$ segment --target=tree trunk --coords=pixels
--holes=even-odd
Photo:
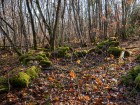
[[[37,49],[37,45],[36,34],[35,30],[34,21],[31,10],[29,4],[29,0],[26,0],[26,3],[29,14],[30,15],[31,25],[33,36],[33,41],[34,49],[36,50]]]

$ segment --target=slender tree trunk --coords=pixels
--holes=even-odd
[[[104,27],[104,35],[105,39],[106,39],[108,35],[107,34],[108,21],[108,0],[105,0],[105,14]]]
[[[35,29],[33,16],[30,8],[29,1],[30,0],[26,0],[26,3],[27,7],[30,17],[32,30],[33,35],[33,39],[34,49],[36,50],[37,49],[37,45],[36,34]]]
[[[5,35],[9,42],[12,46],[15,52],[20,56],[22,55],[15,46],[13,42],[12,41],[9,36],[1,26],[0,25],[0,29],[4,35]]]
[[[51,40],[50,39],[50,44],[53,50],[55,49],[55,41],[57,29],[59,21],[59,16],[60,18],[59,14],[60,16],[61,4],[61,0],[58,0],[58,2],[56,14],[55,22],[53,30],[53,34]]]

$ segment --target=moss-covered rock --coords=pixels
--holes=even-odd
[[[39,69],[41,69],[35,66],[33,66],[31,67],[26,70],[26,74],[28,74],[31,78],[32,79],[36,78],[37,76],[38,78]]]
[[[7,92],[9,90],[8,87],[8,82],[7,78],[3,77],[2,75],[0,78],[0,93],[5,92]]]
[[[140,53],[136,58],[135,60],[139,62],[140,62]]]
[[[22,64],[27,65],[29,61],[34,60],[36,59],[31,55],[29,54],[25,54],[21,56],[20,55],[19,60]]]
[[[35,60],[39,61],[44,59],[45,58],[39,55],[37,55],[36,57],[35,55]]]
[[[96,51],[96,48],[92,48],[88,50],[88,53],[91,53]]]
[[[132,75],[133,79],[133,80],[137,77],[140,72],[140,66],[136,66],[131,70],[128,72]]]
[[[65,55],[69,52],[70,48],[71,47],[57,47],[59,48],[55,49],[55,51],[51,53],[51,56],[54,57],[65,57]]]
[[[116,37],[109,37],[109,41],[118,41],[118,38]]]
[[[121,48],[117,47],[109,47],[108,52],[110,54],[114,55],[115,57],[119,57],[121,53],[123,50]]]
[[[29,86],[28,85],[30,80],[30,76],[23,72],[19,72],[18,74],[13,76],[13,77],[10,78],[10,82],[12,86],[17,87],[21,87],[21,88]]]
[[[137,77],[136,77],[134,82],[137,88],[140,89],[140,75],[139,73]]]
[[[52,66],[52,62],[48,60],[41,60],[39,64],[43,67],[48,67]]]
[[[7,92],[9,90],[8,85],[0,85],[0,93]]]
[[[46,52],[46,57],[51,57],[51,53],[50,52]]]
[[[131,52],[126,50],[125,49],[124,57],[128,57],[131,56]]]
[[[60,47],[56,50],[58,50],[58,57],[64,57],[67,53],[69,51],[69,47]]]
[[[123,84],[127,86],[131,84],[133,84],[133,77],[129,72],[127,75],[123,76],[122,77]]]
[[[46,57],[46,53],[44,51],[40,51],[40,52],[35,55],[37,55],[42,57]]]
[[[140,86],[139,82],[138,82],[140,78],[140,66],[135,66],[134,68],[129,71],[126,75],[122,77],[122,81],[124,85],[125,84],[127,86],[133,84],[131,85],[136,85],[137,86],[138,84],[138,88]]]
[[[97,45],[98,50],[99,49],[103,49],[104,47],[108,47],[107,48],[111,46],[114,47],[120,46],[119,45],[119,41],[106,40],[98,44]]]
[[[69,59],[73,56],[72,55],[71,53],[66,53],[65,58]]]
[[[0,79],[0,84],[6,84],[7,83],[7,79],[5,77],[1,76]]]
[[[74,52],[74,56],[81,57],[87,56],[85,55],[89,52],[87,50],[83,50],[81,51],[76,51]]]

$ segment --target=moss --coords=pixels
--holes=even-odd
[[[88,50],[88,53],[91,53],[96,51],[96,48],[92,48]]]
[[[139,73],[137,77],[136,77],[134,82],[137,88],[140,89],[140,75]]]
[[[42,56],[38,55],[36,57],[35,55],[35,60],[39,61],[44,59]]]
[[[140,61],[140,53],[136,58],[135,60],[138,61]]]
[[[74,52],[74,55],[78,57],[82,57],[87,55],[86,54],[89,52],[86,50],[81,50],[83,51],[78,51]]]
[[[119,57],[122,51],[122,49],[118,47],[109,47],[108,52],[110,54],[114,55],[115,57]]]
[[[71,53],[67,53],[65,56],[65,58],[69,58],[68,59],[72,57]]]
[[[40,63],[41,66],[44,67],[48,67],[52,66],[52,62],[48,60],[41,60]]]
[[[0,93],[7,92],[9,89],[7,85],[0,85]]]
[[[140,66],[136,66],[128,72],[127,75],[122,77],[123,84],[125,84],[127,86],[131,84],[135,84],[134,83],[136,84],[136,81],[139,81],[135,78],[139,78],[137,76],[139,75],[140,78]],[[140,85],[139,84],[139,86],[140,86]]]
[[[29,57],[30,55],[29,54],[25,54],[19,57],[19,61],[22,62],[24,59]]]
[[[7,83],[7,79],[5,77],[1,76],[0,79],[0,84],[6,84]]]
[[[26,54],[31,55],[35,54],[35,51],[37,50],[31,50]]]
[[[29,86],[28,85],[30,80],[30,76],[23,72],[19,72],[18,74],[13,76],[13,77],[10,78],[10,83],[11,81],[12,86],[17,87],[21,87],[21,88]]]
[[[0,78],[0,93],[5,92],[7,92],[9,90],[8,87],[8,82],[7,78],[3,77],[2,75]]]
[[[26,70],[26,74],[28,74],[31,78],[32,79],[36,78],[37,76],[38,78],[38,68],[35,66],[33,66],[31,67]]]
[[[129,51],[125,51],[124,56],[125,57],[129,57],[131,54],[131,52]]]
[[[119,41],[106,40],[98,44],[97,45],[98,50],[99,49],[103,49],[105,47],[109,47],[110,46],[115,47],[119,46]]]
[[[29,61],[36,59],[31,55],[29,54],[25,54],[21,56],[20,56],[19,60],[22,64],[27,65]]]
[[[51,56],[54,57],[65,57],[65,56],[70,50],[70,48],[68,47],[60,47],[56,49],[55,50],[55,51],[51,53]]]
[[[127,86],[133,83],[133,78],[131,74],[129,72],[126,76],[122,76],[122,80],[123,84]]]
[[[134,80],[140,72],[140,66],[136,66],[128,72],[132,75],[133,79]]]
[[[42,51],[40,51],[37,55],[44,57],[46,57],[46,53]]]
[[[51,57],[51,53],[50,52],[46,52],[46,57]]]
[[[119,39],[116,37],[111,37],[110,36],[109,41],[117,41]]]
[[[67,53],[69,51],[69,47],[60,47],[56,50],[58,50],[58,57],[64,57]]]

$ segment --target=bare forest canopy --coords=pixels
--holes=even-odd
[[[24,49],[28,50],[28,48],[33,47],[35,50],[38,47],[45,47],[46,44],[53,49],[58,46],[61,46],[71,42],[84,44],[87,43],[96,43],[102,39],[106,39],[113,36],[125,39],[129,36],[136,34],[138,35],[139,31],[140,19],[140,7],[139,0],[0,0],[0,46],[12,46],[16,51],[16,46],[25,46]]]

